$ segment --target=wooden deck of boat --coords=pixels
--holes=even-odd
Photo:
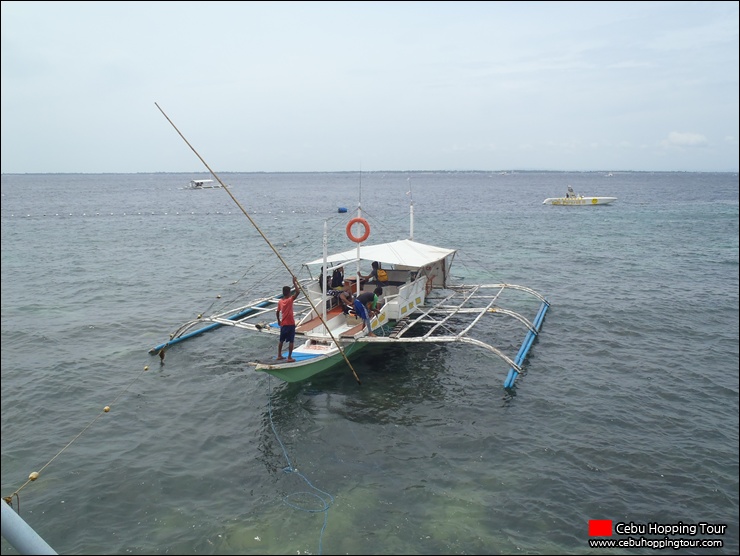
[[[304,333],[318,326],[322,322],[320,317],[318,316],[296,327],[296,333]],[[341,308],[337,306],[328,311],[326,317],[327,320],[329,320],[343,314]]]
[[[361,332],[366,323],[362,322],[361,323],[353,327],[346,330],[340,334],[340,337],[344,337],[346,338],[353,337],[360,332]]]
[[[338,336],[345,338],[351,338],[362,331],[364,326],[364,322],[360,321],[357,324],[350,326],[343,323],[338,326],[332,326],[332,329],[339,332]],[[307,333],[322,324],[321,318],[318,316],[296,327],[296,333]],[[326,318],[327,322],[337,318],[346,318],[340,307],[334,307],[327,312]]]

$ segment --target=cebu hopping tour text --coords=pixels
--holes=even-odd
[[[696,523],[684,523],[680,521],[674,524],[622,522],[613,523],[612,520],[589,520],[589,537],[610,537],[617,535],[623,538],[589,538],[589,548],[639,548],[644,547],[656,549],[706,548],[710,547],[717,548],[724,546],[724,542],[720,537],[724,535],[727,529],[727,524],[702,522]]]

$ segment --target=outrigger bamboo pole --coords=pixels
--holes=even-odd
[[[296,282],[300,290],[306,298],[314,311],[318,316],[352,372],[358,384],[362,384],[352,365],[339,342],[332,333],[322,314],[319,312],[313,302],[301,286],[296,277],[284,259],[255,222],[216,173],[210,167],[207,163],[189,142],[159,105],[155,101],[155,105],[189,147],[223,188],[262,237],[290,274],[292,278],[296,278]]]

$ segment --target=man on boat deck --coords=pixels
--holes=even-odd
[[[383,292],[382,286],[377,286],[373,292],[373,299],[370,305],[370,312],[371,316],[377,316],[380,311],[380,307],[382,307],[382,302],[379,301],[379,296],[382,296]]]
[[[327,293],[329,296],[336,299],[336,305],[340,306],[344,314],[348,314],[349,310],[352,309],[353,303],[353,297],[351,289],[346,289],[343,287],[335,289],[329,289]],[[328,305],[327,308],[331,307],[333,305]]]
[[[340,292],[338,298],[342,307],[343,314],[347,315],[353,307],[353,303],[354,299],[351,289],[346,289]]]
[[[344,280],[343,267],[339,267],[333,271],[331,279],[330,288],[338,290],[342,290],[344,285]]]
[[[358,272],[359,277],[363,282],[370,283],[383,284],[387,284],[387,275],[386,271],[382,270],[378,261],[374,261],[371,263],[372,269],[369,275],[365,276]]]
[[[285,359],[282,354],[283,344],[288,341],[288,353],[287,362],[296,362],[292,355],[294,347],[296,325],[294,315],[293,303],[300,293],[299,285],[296,277],[293,275],[293,285],[296,291],[292,295],[290,286],[283,286],[283,298],[279,300],[276,311],[277,323],[280,327],[280,333],[277,359],[281,360]]]
[[[353,305],[357,316],[363,320],[368,330],[368,336],[374,337],[377,336],[373,333],[371,325],[371,315],[373,311],[372,307],[375,300],[377,300],[377,295],[373,292],[364,292],[355,298]]]

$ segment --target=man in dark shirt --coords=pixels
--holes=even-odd
[[[373,303],[377,304],[377,294],[374,292],[364,292],[355,298],[354,304],[355,314],[364,321],[368,331],[368,336],[374,337],[377,336],[373,333],[371,325],[371,315],[374,311],[373,307]]]
[[[344,286],[344,281],[343,268],[341,267],[334,270],[332,275],[330,287],[333,289],[340,289]]]

